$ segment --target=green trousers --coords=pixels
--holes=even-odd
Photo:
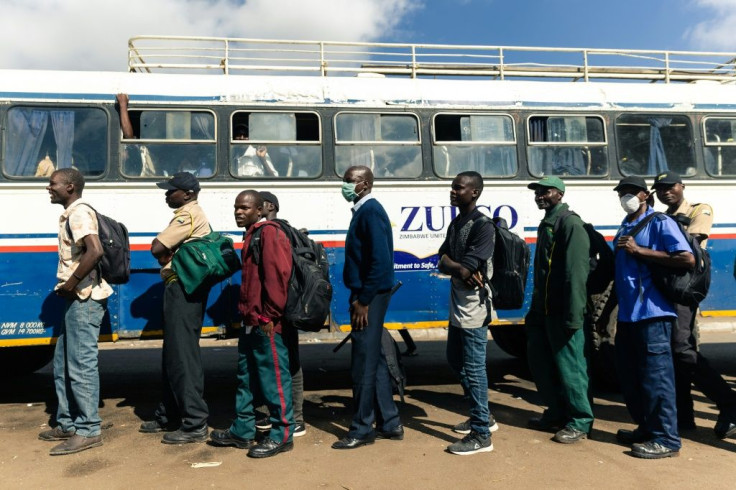
[[[592,402],[589,391],[588,365],[585,356],[585,334],[583,329],[572,330],[563,327],[547,318],[546,325],[526,324],[527,340],[527,354],[530,368],[538,391],[548,409],[544,413],[544,420],[551,423],[558,423],[585,432],[590,432],[593,423]]]
[[[289,368],[288,351],[280,334],[264,335],[258,327],[246,334],[243,327],[238,344],[238,387],[236,393],[236,417],[230,428],[232,434],[242,439],[254,439],[256,432],[253,399],[254,392],[263,398],[269,411],[269,416],[272,427],[269,434],[270,439],[280,444],[291,441],[293,436],[292,383]]]

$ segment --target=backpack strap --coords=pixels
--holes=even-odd
[[[253,257],[253,259],[256,265],[260,265],[261,251],[261,233],[264,226],[268,225],[273,226],[280,227],[278,224],[271,221],[266,221],[264,225],[260,226],[253,231],[249,244],[248,251]]]
[[[656,211],[651,214],[647,216],[635,227],[629,232],[630,237],[635,237],[645,226],[657,216],[664,214]]]
[[[553,235],[555,235],[561,227],[564,221],[568,216],[572,215],[576,215],[578,214],[573,211],[569,209],[567,209],[561,213],[555,221],[554,225],[553,226]]]

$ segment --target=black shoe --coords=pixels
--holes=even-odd
[[[157,420],[150,421],[146,421],[141,424],[139,428],[139,432],[144,433],[151,433],[170,432],[176,430],[176,428],[163,425]]]
[[[273,456],[281,452],[289,451],[293,449],[293,443],[292,441],[281,443],[280,444],[267,437],[261,442],[255,446],[251,447],[247,455],[253,458],[264,458]]]
[[[452,429],[453,432],[461,434],[469,434],[471,431],[471,422],[469,418],[467,420],[456,425]],[[489,430],[491,433],[497,431],[499,428],[499,426],[492,415],[489,415]]]
[[[679,450],[672,449],[665,447],[658,443],[651,441],[647,442],[641,443],[635,443],[632,447],[632,455],[639,458],[648,459],[656,459],[679,456]]]
[[[576,443],[582,440],[587,438],[587,433],[576,429],[572,427],[567,426],[556,433],[553,438],[554,441],[565,444],[569,444]]]
[[[736,423],[726,420],[721,420],[719,419],[716,424],[714,428],[715,434],[720,439],[736,436]]]
[[[297,423],[292,426],[293,428],[293,437],[300,437],[305,435],[306,433],[306,425],[303,423]]]
[[[256,419],[255,426],[257,430],[262,431],[267,431],[272,428],[272,424],[268,415],[261,417],[256,413]]]
[[[403,427],[400,423],[396,428],[386,431],[382,430],[378,430],[376,434],[376,439],[402,440],[403,440],[404,436],[404,431]]]
[[[642,443],[650,439],[644,434],[637,429],[632,430],[621,429],[617,431],[616,437],[617,441],[624,445],[631,446],[637,443]]]
[[[224,447],[235,447],[241,449],[248,449],[256,444],[255,440],[251,439],[243,439],[233,435],[228,428],[227,430],[214,430],[210,435],[210,443],[215,446]]]
[[[66,440],[72,437],[75,433],[75,429],[65,431],[59,426],[49,430],[43,431],[39,433],[38,438],[45,441],[59,441]]]
[[[543,417],[536,417],[528,420],[527,425],[530,429],[546,432],[556,432],[561,429],[562,424],[558,422],[548,420]]]
[[[100,446],[104,443],[100,435],[87,437],[75,434],[60,444],[51,449],[49,454],[52,456],[72,454],[88,449]]]
[[[332,449],[354,449],[366,445],[373,444],[376,436],[372,435],[365,438],[360,439],[347,436],[332,444]]]
[[[208,438],[208,428],[206,424],[201,427],[196,429],[187,431],[180,429],[168,433],[164,435],[161,442],[167,444],[177,444],[194,443],[205,442]]]

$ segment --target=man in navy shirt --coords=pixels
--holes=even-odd
[[[630,234],[641,221],[654,212],[646,201],[649,196],[648,187],[642,177],[630,176],[621,180],[614,189],[619,195],[621,206],[627,214],[615,238],[615,288],[619,303],[617,330],[615,339],[617,367],[627,409],[637,425],[635,431],[619,430],[617,436],[620,442],[632,445],[632,456],[649,459],[678,456],[681,444],[678,432],[675,395],[674,372],[670,342],[673,325],[677,317],[675,307],[653,284],[649,265],[654,264],[674,268],[693,268],[695,260],[691,249],[684,236],[672,219],[664,215],[653,218],[635,237]]]
[[[347,436],[331,445],[335,449],[351,449],[373,443],[376,438],[399,440],[403,439],[404,431],[400,422],[398,409],[393,399],[393,393],[386,358],[381,348],[384,318],[389,304],[394,279],[393,264],[393,246],[391,224],[383,207],[371,194],[374,178],[371,170],[364,166],[354,166],[347,169],[343,179],[342,194],[347,201],[355,203],[352,209],[353,214],[346,237],[343,280],[350,293],[350,309],[352,333],[351,370],[355,413]],[[372,428],[375,420],[376,431]]]

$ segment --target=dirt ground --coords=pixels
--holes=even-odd
[[[617,393],[597,392],[595,412],[597,417],[592,440],[569,446],[554,443],[550,435],[526,429],[526,420],[542,411],[524,362],[506,355],[490,342],[488,365],[492,410],[501,428],[493,436],[494,451],[461,458],[443,450],[459,437],[449,429],[468,416],[459,388],[444,359],[444,342],[436,336],[417,337],[419,355],[405,360],[410,384],[405,404],[400,408],[407,435],[403,441],[378,441],[373,445],[350,451],[335,451],[329,446],[346,432],[350,418],[349,347],[333,355],[334,340],[315,340],[301,344],[306,386],[305,401],[306,435],[295,439],[294,451],[263,460],[249,459],[243,450],[198,444],[174,446],[160,444],[160,436],[137,433],[140,422],[149,418],[159,397],[160,343],[155,341],[102,344],[100,354],[104,446],[73,455],[52,457],[47,454],[53,443],[37,440],[37,432],[46,429],[55,405],[50,366],[30,376],[0,381],[0,483],[4,489],[27,488],[121,489],[134,488],[295,488],[359,489],[382,488],[484,488],[495,485],[516,488],[732,488],[736,470],[736,439],[718,441],[712,431],[717,412],[710,401],[696,393],[697,430],[684,434],[681,457],[654,461],[635,459],[615,439],[616,429],[634,427]],[[206,377],[206,396],[211,411],[210,428],[227,428],[233,413],[236,357],[235,341],[202,341]],[[703,335],[703,353],[736,387],[736,333],[710,333]],[[211,463],[197,468],[197,463]]]

